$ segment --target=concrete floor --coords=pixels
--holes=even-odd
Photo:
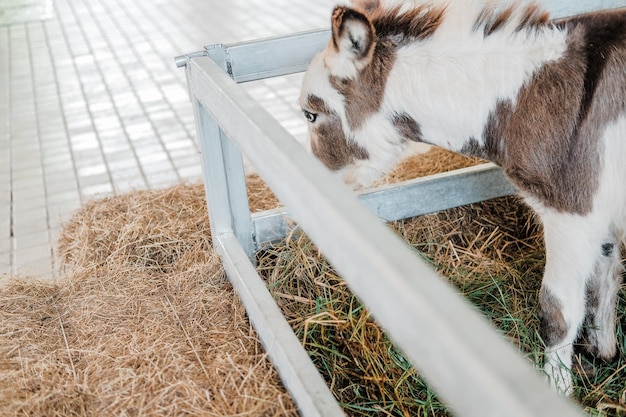
[[[164,187],[182,181],[201,181],[201,172],[191,105],[188,100],[184,71],[174,65],[174,56],[199,50],[205,45],[240,41],[327,27],[334,1],[274,0],[235,0],[228,2],[193,0],[13,0],[0,3],[0,276],[31,274],[43,277],[56,276],[54,249],[59,230],[73,212],[90,199],[140,189]],[[298,75],[249,84],[245,87],[297,138],[302,138],[306,127],[295,104],[300,80]]]

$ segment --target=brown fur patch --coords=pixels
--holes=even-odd
[[[500,102],[490,117],[484,133],[485,155],[503,167],[504,171],[518,187],[549,206],[561,211],[585,214],[591,210],[593,197],[597,189],[602,162],[600,141],[605,125],[624,111],[623,98],[626,94],[626,75],[623,69],[626,65],[626,11],[576,17],[560,23],[569,27],[568,50],[560,60],[549,63],[536,72],[532,79],[521,89],[516,103]]]
[[[615,328],[617,307],[617,294],[620,289],[624,269],[620,261],[620,254],[619,249],[615,250],[615,243],[608,242],[601,245],[600,256],[596,263],[595,270],[586,282],[586,315],[583,330],[581,347],[596,357],[609,359],[616,354]]]
[[[423,142],[423,138],[421,132],[419,124],[411,117],[405,113],[395,114],[392,118],[392,122],[395,128],[402,137],[407,140],[418,142]]]
[[[562,312],[562,307],[558,299],[555,298],[551,292],[544,287],[542,287],[539,294],[540,312],[540,333],[545,344],[549,347],[557,345],[563,340],[566,335],[568,330],[568,326],[565,321]]]
[[[389,9],[377,8],[370,16],[378,37],[381,39],[392,39],[398,46],[414,40],[422,40],[430,37],[443,22],[445,11],[445,7],[440,7],[421,5],[402,13],[400,6]]]
[[[470,137],[466,143],[461,150],[460,153],[464,155],[469,156],[485,159],[489,159],[489,155],[485,147],[481,145],[479,141],[475,137]]]
[[[314,113],[320,113],[329,114],[331,110],[328,107],[323,99],[318,96],[311,94],[307,95],[307,109]]]
[[[601,84],[609,85],[598,101],[603,102],[605,98],[611,101],[610,106],[602,109],[603,113],[607,111],[611,112],[613,117],[616,109],[620,110],[621,104],[610,97],[625,91],[624,63],[626,59],[626,9],[600,12],[577,16],[567,20],[565,24],[573,33],[577,33],[583,38],[580,42],[580,52],[586,61],[585,90],[579,119],[584,120],[587,116],[597,91]]]
[[[539,5],[535,4],[530,4],[525,7],[523,17],[518,27],[518,31],[525,28],[531,28],[539,26],[546,24],[549,20],[550,16],[548,12],[541,9]]]
[[[313,154],[325,164],[330,170],[338,170],[346,166],[359,159],[369,159],[369,153],[352,141],[348,141],[343,132],[340,119],[336,112],[331,111],[322,99],[314,95],[307,96],[307,105],[311,111],[318,113],[324,114],[326,120],[318,123],[312,129],[312,135],[311,146]]]
[[[543,10],[537,4],[519,5],[513,4],[506,7],[498,9],[496,5],[488,5],[483,9],[474,25],[475,31],[482,27],[485,35],[488,36],[506,25],[512,17],[517,9],[521,8],[522,15],[519,23],[516,29],[519,30],[534,28],[548,23],[549,19],[549,13]]]
[[[585,318],[583,329],[596,327],[596,314],[600,305],[602,295],[600,292],[600,286],[592,279],[586,286],[586,295]],[[595,355],[598,353],[596,349],[597,343],[595,332],[584,332],[583,339],[587,340],[582,344],[586,350]]]
[[[484,34],[487,36],[498,30],[500,28],[509,20],[514,10],[514,6],[512,5],[496,13],[494,6],[486,6],[481,12],[474,26],[474,30],[476,30],[483,26]]]
[[[377,42],[374,52],[372,60],[361,72],[358,78],[352,79],[348,79],[331,76],[330,83],[338,92],[344,96],[346,116],[351,129],[358,129],[369,116],[375,113],[379,110],[385,91],[386,81],[395,61],[395,52],[385,41]]]

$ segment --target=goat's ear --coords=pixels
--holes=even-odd
[[[355,69],[360,70],[371,60],[375,44],[375,29],[369,19],[362,13],[353,9],[345,7],[335,7],[332,17],[332,35],[331,46],[336,54],[335,59],[339,60],[342,67],[353,65]]]

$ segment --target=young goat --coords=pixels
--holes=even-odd
[[[347,181],[363,187],[390,169],[411,141],[426,142],[464,154],[482,157],[497,163],[542,220],[545,235],[546,265],[540,296],[541,335],[546,344],[544,369],[556,388],[568,395],[572,392],[572,347],[578,336],[585,336],[590,354],[609,359],[616,353],[616,300],[621,281],[620,245],[626,220],[626,10],[599,12],[553,21],[536,4],[478,5],[476,1],[460,0],[436,3],[384,6],[376,0],[362,0],[351,7],[336,7],[332,15],[332,37],[326,49],[314,58],[304,78],[300,103],[309,125],[311,151],[331,169],[341,172]]]

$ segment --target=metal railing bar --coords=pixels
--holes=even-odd
[[[393,221],[435,212],[513,194],[517,192],[515,188],[503,175],[500,168],[490,163],[475,166],[414,179],[398,184],[392,184],[381,186],[365,192],[359,196],[363,204],[384,220]]]
[[[216,122],[206,111],[200,102],[194,100],[193,105],[201,152],[203,172],[204,178],[210,178],[210,181],[205,181],[205,188],[208,208],[211,220],[210,224],[213,236],[225,232],[232,231],[237,237],[251,259],[254,254],[254,245],[244,170],[242,156],[237,147],[229,140]]]
[[[327,28],[323,30],[309,31],[286,36],[282,36],[267,38],[260,41],[250,41],[226,45],[210,46],[204,47],[208,54],[220,66],[227,69],[227,71],[236,82],[244,82],[291,74],[304,71],[316,53],[324,48],[330,37],[330,32]]]
[[[395,184],[380,186],[363,192],[359,197],[362,203],[376,215],[386,221],[395,221],[448,209],[513,194],[517,191],[503,175],[501,169],[490,163],[418,178]],[[284,238],[290,230],[286,223],[289,216],[285,208],[281,208],[252,214],[253,235],[257,249]]]
[[[175,57],[176,66],[181,67],[186,65],[189,60],[201,55],[209,55],[238,82],[245,82],[304,71],[315,54],[324,48],[330,37],[330,29],[319,29],[310,31],[249,41],[240,42],[224,45],[208,45],[201,51]],[[592,0],[573,2],[569,0],[544,0],[540,2],[550,13],[553,18],[559,18],[596,10],[624,7],[626,4],[625,0]],[[500,0],[505,3],[511,0]]]
[[[231,282],[245,306],[249,318],[270,358],[280,373],[281,378],[289,391],[303,417],[337,417],[345,415],[313,363],[289,325],[287,321],[249,260],[247,255],[232,232],[214,236],[217,252],[222,258],[225,270]]]

